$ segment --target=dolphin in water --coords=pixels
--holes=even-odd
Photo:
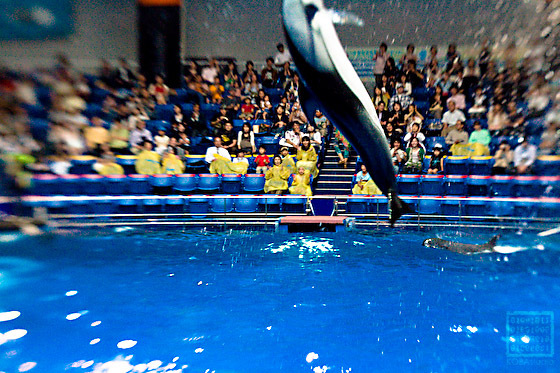
[[[319,103],[322,110],[358,152],[376,184],[389,199],[390,221],[391,227],[402,214],[413,212],[397,195],[396,181],[388,143],[372,102],[367,91],[349,60],[336,32],[333,21],[342,21],[350,19],[326,8],[321,0],[284,0],[282,13],[284,29],[288,47],[298,72],[313,103]],[[303,106],[306,106],[305,98],[301,97]]]
[[[497,235],[492,238],[486,243],[482,244],[468,244],[451,241],[446,240],[438,238],[430,238],[423,241],[423,246],[434,248],[439,248],[444,249],[462,254],[469,254],[487,252],[493,252],[496,245],[497,239],[501,236]]]

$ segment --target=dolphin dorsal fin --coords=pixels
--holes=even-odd
[[[496,235],[490,239],[487,244],[493,247],[494,246],[496,245],[496,241],[500,238],[500,235]]]

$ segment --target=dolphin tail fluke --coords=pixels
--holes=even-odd
[[[389,192],[390,214],[390,226],[393,227],[395,223],[402,215],[407,214],[414,213],[410,206],[399,198],[394,192]]]
[[[497,241],[500,237],[499,233],[498,235],[496,235],[489,240],[487,244],[488,245],[492,248],[495,246]]]

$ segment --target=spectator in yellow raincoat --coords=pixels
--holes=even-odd
[[[185,168],[184,164],[175,154],[174,148],[169,147],[167,151],[164,153],[164,157],[162,163],[162,172],[166,174],[172,174],[174,175],[183,173]]]
[[[307,136],[303,136],[301,145],[298,148],[296,157],[298,161],[296,165],[296,168],[303,167],[313,175],[313,177],[317,177],[319,172],[317,168],[317,154],[313,146],[311,146],[310,138]]]
[[[137,159],[135,164],[136,172],[139,174],[152,175],[161,173],[160,159],[160,155],[153,151],[153,145],[150,141],[146,140],[143,144],[141,152],[137,155]]]
[[[289,151],[287,147],[282,147],[280,153],[282,161],[282,165],[289,170],[290,174],[292,174],[296,172],[296,165],[292,157],[289,153]]]
[[[382,194],[381,190],[376,186],[368,172],[366,167],[363,163],[361,166],[361,171],[357,174],[356,179],[356,183],[352,190],[352,194],[358,194],[373,195]]]
[[[292,184],[289,188],[290,194],[296,194],[310,196],[312,195],[312,191],[310,185],[310,173],[302,165],[298,169],[298,173],[293,175],[293,180]]]
[[[287,190],[288,190],[288,185],[287,181],[291,173],[289,169],[285,167],[282,163],[282,159],[279,155],[275,155],[273,161],[273,166],[266,172],[265,177],[266,180],[264,188],[264,193],[281,194]]]

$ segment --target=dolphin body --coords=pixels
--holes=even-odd
[[[401,215],[413,211],[397,195],[396,179],[387,141],[369,94],[355,71],[340,42],[333,23],[334,13],[325,7],[322,0],[284,0],[282,12],[284,29],[288,47],[298,72],[306,88],[306,94],[301,96],[303,107],[309,106],[309,102],[318,103],[323,111],[347,139],[357,150],[376,184],[389,199],[390,221],[391,227]],[[304,97],[310,95],[307,104]]]
[[[488,243],[478,245],[476,244],[467,244],[451,241],[446,240],[438,238],[430,238],[423,241],[423,246],[434,248],[439,248],[444,249],[462,254],[469,254],[487,252],[495,252],[494,247],[496,246],[496,242],[500,235],[496,235],[487,242]]]

